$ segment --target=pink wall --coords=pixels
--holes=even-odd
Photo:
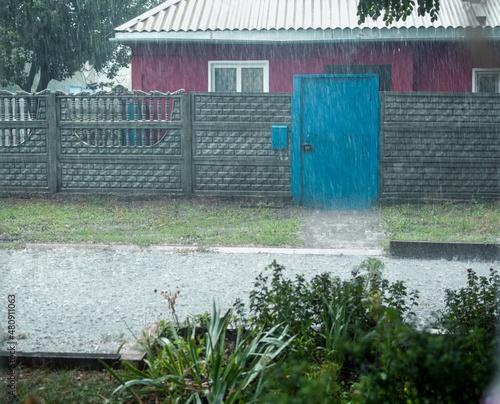
[[[415,79],[414,91],[443,92],[472,92],[472,68],[500,68],[499,46],[492,43],[479,42],[475,41],[473,42],[457,43],[432,43],[424,45],[420,45],[415,53]]]
[[[324,74],[324,66],[331,64],[390,64],[392,71],[392,91],[443,91],[470,92],[472,87],[472,67],[500,67],[499,46],[495,48],[492,56],[492,46],[486,46],[434,43],[392,43],[365,44],[356,43],[338,44],[286,44],[280,45],[168,44],[142,45],[133,49],[132,66],[132,88],[147,91],[174,91],[183,87],[187,92],[198,91],[208,91],[208,62],[214,60],[269,60],[269,92],[293,92],[293,76],[297,74]]]

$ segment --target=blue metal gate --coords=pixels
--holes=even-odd
[[[364,209],[372,207],[376,202],[378,194],[379,128],[379,110],[378,75],[300,75],[294,77],[294,89],[292,101],[292,153],[291,157],[292,185],[292,195],[296,204],[308,207],[318,207],[328,209]]]

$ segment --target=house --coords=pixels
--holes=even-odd
[[[500,0],[441,0],[441,8],[438,20],[432,23],[430,17],[418,17],[416,11],[405,21],[394,23],[387,27],[380,17],[376,22],[369,18],[364,24],[358,25],[357,0],[170,0],[115,29],[115,37],[111,40],[132,47],[132,88],[145,91],[173,91],[183,87],[186,91],[263,92],[292,92],[293,76],[299,74],[338,73],[375,73],[379,75],[380,89],[389,91],[450,92],[498,92],[500,88]]]

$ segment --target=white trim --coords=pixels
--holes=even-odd
[[[109,40],[123,44],[130,44],[148,42],[179,42],[264,43],[289,42],[304,43],[317,42],[330,43],[350,41],[372,42],[389,41],[401,42],[406,41],[466,41],[471,37],[487,40],[500,40],[500,27],[485,27],[483,28],[390,28],[375,29],[365,28],[343,29],[331,29],[317,30],[313,29],[299,30],[277,30],[259,31],[255,30],[231,31],[208,31],[138,32],[121,32],[115,29],[115,37]]]
[[[500,93],[500,68],[473,68],[472,71],[472,92],[474,93],[478,92],[477,83],[477,79],[478,73],[485,73],[496,74],[498,78],[498,82],[497,93]]]
[[[250,61],[234,60],[223,60],[219,61],[208,61],[208,91],[213,92],[214,90],[213,86],[214,86],[213,78],[215,73],[215,68],[237,68],[237,92],[241,92],[241,68],[262,68],[263,72],[263,92],[269,92],[269,61],[265,60],[254,60]]]

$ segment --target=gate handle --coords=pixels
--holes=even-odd
[[[312,144],[306,143],[304,144],[303,144],[302,148],[304,152],[311,152],[313,151],[313,147]]]

